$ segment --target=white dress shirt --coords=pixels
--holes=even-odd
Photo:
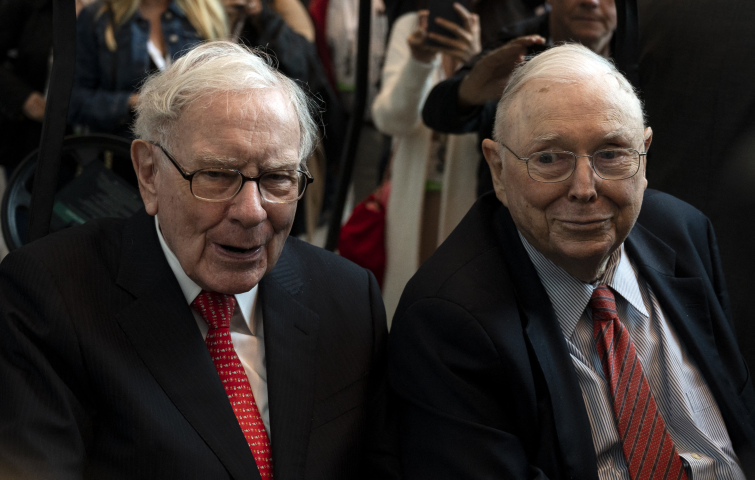
[[[551,262],[526,241],[520,232],[520,237],[553,305],[575,369],[590,423],[598,467],[598,475],[601,480],[629,480],[629,475],[614,415],[610,390],[605,378],[593,335],[592,312],[587,307],[594,288],[602,284],[608,285],[615,293],[618,316],[629,332],[653,396],[679,454],[689,465],[693,480],[711,480],[718,479],[741,480],[745,479],[717,404],[695,362],[664,315],[652,289],[638,274],[622,246],[612,256],[603,276],[593,284],[584,283]]]
[[[268,436],[272,442],[270,429],[264,334],[261,307],[258,297],[258,285],[249,291],[235,295],[237,305],[230,322],[231,341],[245,371]],[[200,293],[202,289],[186,275],[175,255],[166,244],[161,232],[157,215],[155,221],[158,237],[164,254],[179,284],[189,306]],[[209,327],[199,313],[192,308],[194,319],[204,339],[206,337]]]

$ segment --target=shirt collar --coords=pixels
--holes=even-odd
[[[175,255],[167,245],[161,232],[157,215],[155,217],[155,224],[161,248],[179,284],[189,306],[201,292],[202,288],[195,283],[184,271]],[[237,301],[237,305],[252,335],[255,335],[254,309],[257,298],[258,284],[249,291],[234,295]]]
[[[571,337],[590,300],[593,291],[598,285],[606,284],[622,297],[628,301],[634,308],[647,317],[648,313],[641,295],[637,279],[637,275],[628,257],[622,244],[610,258],[604,275],[592,284],[583,282],[574,277],[548,259],[527,241],[519,231],[518,234],[529,256],[548,295],[564,335],[567,339]]]

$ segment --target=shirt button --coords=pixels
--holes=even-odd
[[[691,456],[694,459],[699,460],[703,457],[700,454],[696,453],[692,453]]]
[[[176,43],[178,40],[178,35],[176,34],[171,34],[168,39],[170,43]]]

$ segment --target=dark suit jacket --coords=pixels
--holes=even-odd
[[[99,220],[52,235],[8,255],[0,268],[0,478],[193,479],[261,478],[186,300],[160,248],[153,219],[142,211],[128,220]],[[390,468],[389,437],[385,437],[384,350],[386,331],[384,311],[374,277],[368,272],[332,254],[289,237],[276,267],[261,280],[259,293],[263,308],[273,462],[275,479],[360,479],[380,476]]]
[[[579,385],[562,333],[546,292],[520,240],[508,210],[491,194],[482,197],[451,235],[408,284],[394,318],[389,345],[389,381],[400,399],[400,425],[402,465],[406,479],[561,478],[598,479],[590,426]],[[753,474],[755,433],[752,411],[755,407],[755,391],[737,346],[713,232],[707,219],[689,205],[657,191],[647,191],[639,219],[625,243],[629,255],[658,298],[666,316],[696,362],[720,408],[732,442],[746,472]]]
[[[647,111],[648,123],[654,130],[654,140],[648,156],[647,177],[651,186],[684,200],[702,211],[712,222],[716,230],[732,302],[732,310],[743,354],[750,365],[755,364],[755,328],[750,301],[751,297],[752,273],[755,268],[755,252],[751,247],[751,240],[755,235],[753,217],[755,170],[755,91],[751,81],[755,73],[755,31],[751,27],[755,12],[755,2],[748,0],[729,0],[724,9],[717,0],[697,0],[682,3],[672,0],[639,0],[641,50],[640,63],[640,87]]]

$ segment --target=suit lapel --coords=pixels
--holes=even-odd
[[[136,297],[135,301],[115,317],[138,354],[171,401],[215,453],[233,478],[260,478],[254,459],[242,433],[188,304],[162,252],[156,232],[153,218],[142,211],[130,220],[123,232],[123,251],[116,283]]]
[[[724,316],[718,305],[709,305],[705,284],[700,277],[679,277],[675,276],[676,254],[672,249],[641,225],[636,224],[625,244],[628,252],[643,277],[653,290],[659,302],[665,317],[671,324],[689,353],[695,361],[714,397],[728,427],[731,435],[739,431],[742,418],[746,418],[747,413],[742,404],[738,399],[738,394],[730,382],[723,363],[719,355],[713,330],[711,312],[716,315]]]
[[[581,391],[562,332],[546,292],[520,240],[507,208],[501,207],[495,223],[503,257],[508,266],[523,319],[525,333],[546,381],[550,397],[559,444],[565,464],[567,478],[597,479],[597,461],[594,451],[590,426]]]
[[[272,451],[275,476],[278,480],[294,480],[304,478],[313,408],[317,357],[316,352],[320,317],[300,302],[302,290],[305,286],[301,278],[292,244],[287,243],[276,266],[260,283],[264,327]]]

